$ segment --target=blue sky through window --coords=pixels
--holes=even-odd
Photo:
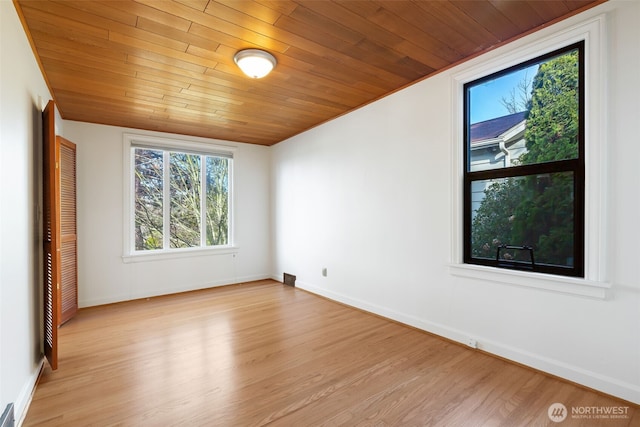
[[[535,64],[527,68],[518,70],[513,72],[485,82],[470,88],[470,123],[472,124],[500,117],[509,114],[509,111],[504,107],[500,101],[502,97],[509,99],[511,91],[516,87],[516,98],[519,94],[517,87],[518,83],[526,76],[528,80],[532,81],[540,64]],[[528,94],[531,89],[529,85]]]

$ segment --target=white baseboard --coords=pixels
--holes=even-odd
[[[86,299],[79,301],[79,307],[83,308],[109,304],[145,298],[149,298],[164,295],[168,295],[176,293],[186,292],[223,286],[261,280],[265,280],[272,277],[268,274],[259,274],[257,275],[251,275],[236,277],[209,282],[180,287],[160,289],[156,291],[151,291],[127,294],[115,295],[104,298]]]
[[[28,380],[24,385],[18,397],[14,403],[14,414],[16,421],[16,426],[20,427],[24,422],[36,388],[38,380],[44,367],[45,360],[43,356],[36,368]]]
[[[296,286],[307,291],[356,308],[382,316],[448,339],[465,345],[471,336],[478,342],[477,349],[570,381],[640,405],[640,387],[636,385],[567,364],[560,361],[513,347],[504,343],[497,342],[450,327],[394,311],[384,307],[315,286],[315,285],[297,280]]]
[[[83,299],[79,299],[78,306],[80,308],[84,308],[103,305],[109,304],[126,301],[131,299],[128,294],[122,294],[120,295],[115,295],[103,298]]]
[[[234,284],[251,282],[270,279],[272,277],[268,274],[261,274],[259,275],[252,275],[239,277],[235,278]]]

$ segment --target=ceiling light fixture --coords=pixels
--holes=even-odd
[[[265,51],[257,49],[246,49],[240,51],[235,54],[234,59],[235,62],[242,71],[248,76],[252,78],[261,78],[270,73],[275,66],[277,62],[275,57],[269,53]]]

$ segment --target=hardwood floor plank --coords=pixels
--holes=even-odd
[[[627,419],[564,420],[562,426],[632,426],[638,419],[639,407],[402,325],[269,280],[84,309],[59,330],[60,350],[58,371],[44,370],[23,426],[322,426],[450,426],[477,425],[496,426],[553,425],[546,412],[552,403],[561,402],[568,406],[628,406]]]

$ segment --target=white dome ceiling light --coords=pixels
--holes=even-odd
[[[277,62],[275,57],[269,53],[265,51],[257,49],[246,49],[237,52],[234,57],[234,61],[243,72],[248,76],[256,79],[264,77],[272,71]]]

